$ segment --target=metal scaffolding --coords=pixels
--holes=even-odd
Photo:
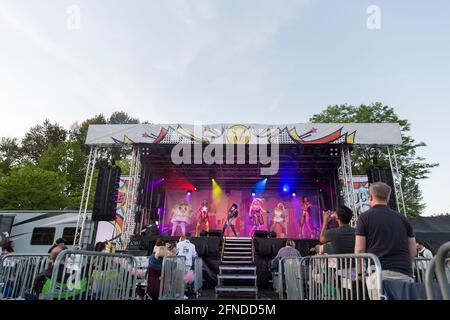
[[[358,213],[356,209],[356,204],[354,191],[352,169],[349,146],[347,145],[341,145],[341,169],[343,180],[343,193],[345,205],[351,209],[353,213],[352,225],[355,225],[358,217]]]
[[[392,175],[393,179],[394,190],[397,202],[397,207],[398,211],[402,213],[406,216],[406,207],[405,205],[403,192],[401,182],[401,174],[399,173],[397,159],[395,149],[395,147],[391,146],[392,147],[387,147],[389,161]]]
[[[131,235],[134,235],[136,225],[135,216],[137,204],[137,190],[139,182],[141,171],[141,148],[138,146],[133,146],[131,162],[130,167],[130,183],[127,194],[126,199],[126,210],[124,218],[121,241],[121,248],[122,250],[126,249],[130,239]]]
[[[91,147],[88,160],[84,184],[80,205],[79,212],[73,245],[75,250],[80,250],[82,249],[86,220],[87,216],[87,212],[90,196],[90,194],[95,166],[97,160],[98,152],[98,147]]]

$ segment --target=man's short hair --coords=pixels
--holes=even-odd
[[[179,238],[179,242],[187,240],[187,237],[186,236],[182,236]]]
[[[388,202],[390,198],[391,191],[391,187],[385,183],[381,182],[376,182],[371,184],[369,190],[370,190],[370,194],[375,198],[382,201]]]
[[[416,243],[423,246],[425,245],[423,241],[421,240],[416,240]]]
[[[337,214],[338,219],[343,223],[345,224],[349,224],[353,216],[353,213],[351,209],[345,206],[342,206],[338,208],[336,212]]]
[[[295,242],[293,240],[289,239],[286,241],[286,246],[289,246],[295,248]]]

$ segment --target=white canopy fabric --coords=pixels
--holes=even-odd
[[[205,125],[179,124],[137,124],[115,125],[89,125],[86,141],[86,145],[99,146],[104,146],[122,144],[130,145],[135,144],[195,144],[201,143],[210,144],[339,144],[366,145],[401,145],[402,141],[400,127],[398,123],[299,123],[297,124],[269,125],[255,124],[219,124]]]

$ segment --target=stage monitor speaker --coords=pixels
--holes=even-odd
[[[220,230],[209,230],[211,231],[207,232],[207,236],[212,237],[222,237],[222,231]]]
[[[269,238],[271,233],[272,232],[260,230],[256,230],[258,231],[255,231],[254,236],[256,238]]]
[[[92,213],[92,221],[111,221],[115,220],[116,216],[116,202],[117,193],[120,181],[120,168],[116,167],[100,167],[98,176],[96,189]]]
[[[390,186],[391,188],[391,192],[390,199],[388,205],[391,209],[396,210],[398,210],[397,205],[397,201],[395,193],[394,182],[391,169],[389,168],[369,167],[367,171],[368,180],[369,184],[376,182],[383,182]]]

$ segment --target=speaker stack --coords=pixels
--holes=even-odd
[[[395,192],[394,181],[391,169],[390,168],[370,167],[369,167],[367,171],[368,180],[369,184],[376,182],[383,182],[390,186],[392,190],[391,192],[390,199],[388,205],[391,209],[396,210],[398,210],[397,205],[397,201]]]
[[[92,221],[111,221],[115,220],[116,216],[116,207],[118,191],[120,181],[120,177],[121,171],[119,167],[113,167],[110,166],[106,167],[100,167],[97,182],[96,190],[94,200],[92,215]]]

